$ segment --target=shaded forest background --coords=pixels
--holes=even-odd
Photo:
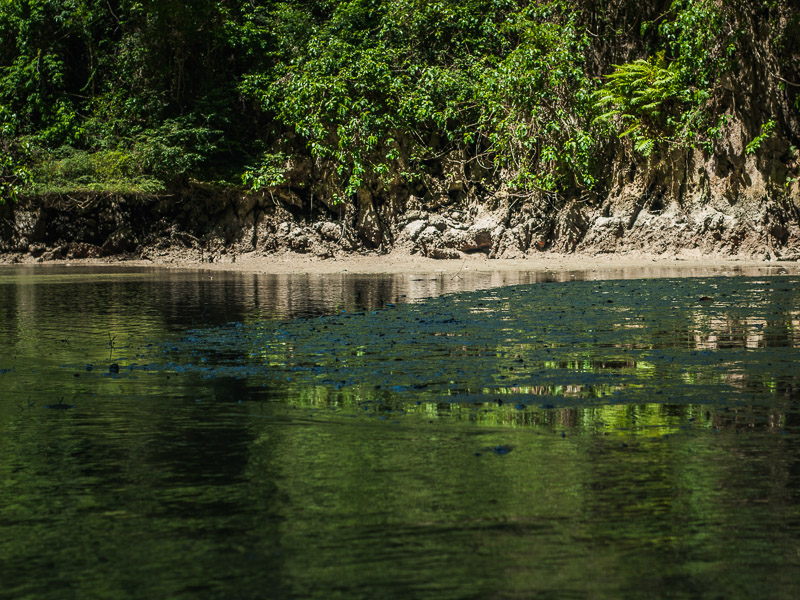
[[[503,209],[503,225],[524,227],[515,234],[520,249],[560,239],[562,248],[574,247],[587,233],[589,223],[623,214],[628,229],[643,209],[659,215],[671,206],[708,205],[718,200],[744,207],[780,244],[788,244],[800,213],[794,200],[800,193],[800,4],[791,0],[538,0],[296,0],[291,2],[183,0],[4,0],[0,5],[0,192],[2,200],[108,194],[122,197],[251,194],[312,220],[329,219],[352,225],[361,244],[375,248],[387,243],[403,212],[458,206],[474,211]]]

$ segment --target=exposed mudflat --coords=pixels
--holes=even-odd
[[[637,277],[658,277],[688,275],[693,271],[720,274],[789,274],[800,273],[800,263],[793,261],[775,261],[686,254],[671,256],[659,256],[638,252],[619,254],[583,254],[541,253],[530,257],[511,259],[493,259],[481,254],[464,256],[458,259],[434,259],[399,251],[386,254],[350,254],[327,258],[290,252],[272,254],[250,253],[217,255],[211,258],[201,253],[172,252],[146,259],[115,256],[100,258],[60,259],[46,261],[50,265],[101,266],[106,265],[140,267],[144,266],[258,273],[288,274],[293,273],[325,274],[336,273],[443,273],[455,277],[468,272],[593,272],[599,278],[624,276],[628,271]],[[33,265],[43,262],[34,257],[11,254],[0,254],[0,264]]]

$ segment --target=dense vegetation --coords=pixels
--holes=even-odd
[[[569,198],[591,199],[607,190],[611,163],[621,159],[655,161],[676,149],[699,149],[712,154],[736,108],[757,124],[747,150],[754,153],[768,136],[778,136],[799,147],[800,94],[800,8],[792,0],[477,0],[220,0],[1,0],[0,17],[0,198],[92,190],[150,194],[177,189],[194,180],[258,188],[292,187],[302,199],[314,194],[330,208],[351,206],[361,189],[445,196],[454,189],[480,197],[501,187],[531,202],[551,204]]]

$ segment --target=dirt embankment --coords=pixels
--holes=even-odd
[[[783,149],[777,147],[768,159],[747,156],[742,148],[732,148],[729,154],[744,157],[735,163],[725,156],[706,161],[699,156],[682,156],[660,168],[615,173],[613,187],[603,200],[566,202],[556,209],[533,208],[503,190],[481,198],[470,196],[432,203],[414,196],[384,200],[368,196],[339,216],[330,208],[287,201],[287,194],[254,194],[196,186],[175,197],[126,197],[104,194],[30,198],[0,206],[0,252],[3,262],[42,262],[61,259],[101,258],[150,260],[156,262],[234,262],[238,256],[265,256],[291,252],[322,258],[378,252],[438,259],[461,259],[471,256],[512,260],[546,254],[615,255],[637,253],[667,257],[680,256],[800,261],[800,183],[775,186],[774,170],[794,168],[786,164]]]

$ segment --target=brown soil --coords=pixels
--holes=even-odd
[[[571,206],[546,217],[527,218],[500,197],[486,203],[429,206],[412,197],[400,209],[371,223],[325,213],[305,214],[264,196],[196,189],[178,197],[124,197],[105,195],[75,197],[38,197],[0,206],[0,264],[64,263],[152,265],[279,273],[300,272],[391,272],[395,273],[481,271],[606,271],[638,267],[669,268],[739,268],[796,264],[800,257],[800,222],[796,200],[784,205],[750,202],[727,208],[715,202],[674,203],[655,212],[639,205],[631,215],[624,214],[622,199],[616,211]],[[380,243],[368,233],[380,230]]]
[[[397,274],[434,273],[455,276],[483,272],[580,272],[591,278],[630,276],[641,277],[679,276],[714,273],[719,275],[748,274],[800,274],[800,264],[796,262],[773,261],[718,257],[687,253],[668,257],[635,252],[618,255],[580,253],[576,254],[543,253],[532,257],[513,259],[491,259],[483,255],[468,255],[459,259],[435,259],[411,255],[401,250],[386,254],[353,254],[324,258],[291,252],[267,255],[253,252],[235,255],[227,254],[212,262],[200,255],[192,256],[185,251],[167,252],[153,259],[112,256],[110,257],[48,260],[46,264],[61,265],[153,267],[279,274],[305,273],[314,274],[356,273],[363,274],[390,273]],[[32,265],[45,262],[29,256],[2,254],[0,264]]]

